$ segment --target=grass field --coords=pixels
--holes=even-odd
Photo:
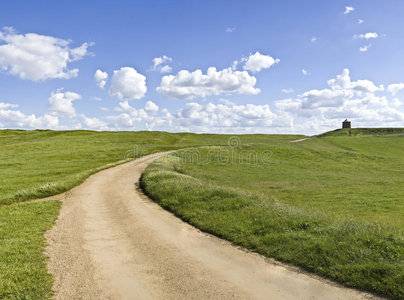
[[[45,243],[44,232],[50,228],[57,217],[60,205],[59,201],[33,202],[25,202],[32,199],[41,198],[61,193],[81,183],[90,175],[104,168],[124,162],[126,158],[138,157],[153,152],[205,145],[227,145],[229,136],[221,135],[174,134],[159,132],[102,132],[80,131],[42,131],[0,130],[0,298],[13,299],[45,299],[51,296],[52,277],[47,273],[44,252]],[[299,138],[299,136],[283,136],[249,135],[242,138],[249,142],[268,144]]]
[[[395,132],[381,130],[376,133],[362,129],[358,132],[353,131],[350,137],[338,131],[298,143],[276,140],[271,144],[252,143],[241,138],[241,147],[204,147],[193,150],[179,151],[152,164],[146,171],[142,179],[142,187],[154,200],[186,221],[208,232],[265,255],[295,265],[350,286],[373,292],[394,299],[404,299],[404,138]]]

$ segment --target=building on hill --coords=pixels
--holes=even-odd
[[[346,118],[342,123],[342,127],[343,129],[347,128],[350,129],[351,127],[351,121],[348,121]]]

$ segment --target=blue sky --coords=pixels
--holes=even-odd
[[[403,3],[399,1],[127,1],[81,1],[74,4],[70,1],[14,1],[1,1],[0,9],[0,128],[25,128],[120,130],[153,130],[228,133],[297,133],[312,134],[339,127],[344,118],[352,119],[354,126],[404,126],[404,60]]]

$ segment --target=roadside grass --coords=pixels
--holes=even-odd
[[[205,231],[262,254],[305,269],[349,286],[368,291],[394,299],[404,298],[404,158],[404,137],[331,136],[323,138],[315,138],[299,143],[282,143],[267,145],[242,143],[241,148],[231,149],[224,147],[202,147],[194,150],[201,156],[198,162],[189,159],[189,151],[180,151],[159,159],[150,165],[142,177],[141,186],[152,199],[184,220]],[[270,151],[270,162],[252,161],[248,151],[259,154]]]
[[[59,201],[31,202],[24,201],[51,196],[64,192],[81,183],[91,174],[134,158],[157,152],[204,145],[227,145],[230,135],[220,135],[181,133],[177,134],[161,132],[110,132],[37,130],[33,131],[11,130],[0,130],[0,299],[46,299],[52,296],[52,277],[47,272],[45,256],[43,254],[45,242],[43,235],[52,225],[57,217],[60,205]],[[290,140],[301,138],[303,136],[279,135],[246,135],[241,137],[248,143],[279,144],[286,143]]]
[[[60,206],[60,202],[56,201],[46,201],[44,202],[34,202],[17,204],[3,207],[0,208],[0,299],[46,299],[51,297],[52,293],[52,276],[47,272],[46,263],[43,253],[45,246],[45,242],[44,233],[52,226],[58,215]]]

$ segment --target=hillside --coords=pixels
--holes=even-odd
[[[323,138],[313,138],[297,143],[286,143],[274,145],[250,144],[233,151],[217,147],[205,147],[198,150],[206,158],[201,165],[187,159],[187,152],[179,151],[171,155],[169,159],[156,160],[144,173],[142,184],[145,191],[162,206],[196,227],[259,253],[306,269],[350,286],[374,292],[395,299],[404,299],[404,218],[404,170],[404,138],[387,134],[379,136],[365,135],[370,132],[400,132],[396,130],[355,130],[356,136],[327,136]],[[260,160],[255,157],[270,158]]]
[[[354,128],[350,129],[339,129],[323,133],[316,136],[317,137],[340,136],[349,136],[349,132],[351,132],[351,136],[398,136],[403,135],[404,137],[404,128]]]

